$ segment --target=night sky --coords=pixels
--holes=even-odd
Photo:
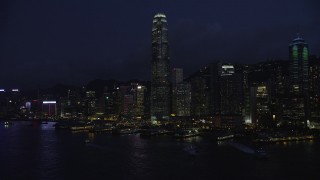
[[[310,54],[320,55],[320,0],[314,0],[161,0],[27,0],[0,0],[0,87],[11,88],[27,88],[48,87],[58,83],[81,85],[95,79],[115,79],[124,80],[135,79],[150,80],[151,68],[151,34],[152,20],[155,13],[162,12],[166,14],[168,19],[171,66],[184,68],[187,75],[216,60],[221,60],[227,62],[253,63],[270,59],[288,59],[288,45],[295,36],[298,29],[303,35],[310,47]]]

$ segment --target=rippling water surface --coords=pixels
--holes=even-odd
[[[266,161],[260,160],[251,155],[245,154],[231,147],[198,137],[184,140],[179,140],[167,136],[148,138],[141,138],[137,135],[113,136],[107,133],[99,134],[84,133],[82,132],[74,133],[62,130],[55,130],[52,123],[44,124],[25,122],[16,122],[11,126],[7,127],[0,121],[0,180],[13,179],[318,179],[320,175],[320,143],[316,141],[285,143],[270,145],[266,147],[271,157]],[[84,143],[84,139],[90,139],[91,143]],[[196,155],[189,148],[196,149]]]

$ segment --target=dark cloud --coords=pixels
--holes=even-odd
[[[320,39],[319,33],[320,29],[320,13],[318,9],[320,2],[316,0],[305,1],[299,0],[272,0],[268,1],[246,0],[241,1],[233,0],[124,0],[99,0],[95,1],[75,0],[66,1],[62,0],[51,1],[33,0],[28,1],[18,0],[6,0],[0,2],[0,87],[24,87],[49,86],[58,83],[65,83],[80,85],[97,78],[104,79],[114,78],[124,80],[132,78],[150,80],[151,42],[151,29],[153,15],[157,12],[163,12],[167,14],[169,25],[171,67],[182,67],[189,74],[201,67],[215,60],[223,60],[232,62],[253,63],[271,58],[288,59],[288,44],[299,29],[309,44],[311,53],[319,55]]]

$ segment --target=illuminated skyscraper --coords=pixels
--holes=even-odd
[[[152,70],[151,93],[151,120],[169,119],[170,111],[170,85],[169,62],[169,53],[168,36],[168,32],[166,16],[163,14],[159,13],[154,16],[153,22],[152,33]]]
[[[180,83],[183,82],[183,69],[181,68],[173,68],[172,73],[172,86],[175,86]]]
[[[177,93],[178,85],[182,83],[183,81],[183,69],[181,68],[173,68],[172,73],[171,71],[172,83],[172,94],[171,109],[171,113],[173,114],[177,114]]]
[[[302,39],[298,33],[298,37],[294,39],[290,45],[289,46],[289,55],[291,64],[291,68],[292,86],[294,92],[298,94],[304,94],[308,92],[308,55],[309,57],[308,49],[308,45],[303,38]]]
[[[175,107],[176,105],[175,110],[177,112],[173,112],[177,115],[175,116],[183,116],[185,117],[190,116],[191,97],[191,87],[190,83],[184,82],[186,83],[181,83],[177,85],[176,90]]]
[[[251,97],[250,96],[251,112],[251,117],[252,123],[256,126],[260,127],[267,126],[270,124],[271,124],[271,119],[269,99],[269,95],[267,86],[263,83],[260,83],[255,86],[250,88],[251,89],[250,93]]]
[[[43,101],[42,106],[42,118],[48,119],[46,118],[52,118],[57,115],[57,108],[56,101]]]
[[[131,90],[131,94],[133,94],[133,111],[132,115],[133,115],[135,119],[142,119],[144,115],[145,109],[145,97],[146,87],[138,83],[131,83],[132,88]]]
[[[172,109],[171,113],[177,116],[190,116],[191,94],[191,87],[190,83],[184,82],[183,81],[183,69],[181,68],[174,68],[172,71]]]
[[[299,123],[304,122],[309,119],[309,78],[308,74],[309,68],[309,64],[308,60],[309,56],[308,49],[308,45],[303,38],[302,39],[298,33],[297,39],[296,37],[289,46],[289,55],[291,66],[290,65],[291,81],[290,91],[291,93],[291,101],[290,106],[291,105],[290,109],[292,110],[289,117],[294,124],[299,125]]]
[[[97,102],[96,96],[96,92],[94,91],[86,91],[85,106],[86,104],[86,114],[88,117],[91,116],[95,115],[96,111],[96,100]]]
[[[310,120],[319,122],[320,118],[320,58],[315,56],[310,56],[309,61],[310,61],[309,66],[310,87],[309,91],[310,97]]]

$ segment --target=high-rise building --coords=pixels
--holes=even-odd
[[[308,49],[308,45],[302,37],[298,34],[297,38],[293,39],[292,43],[289,46],[289,56],[291,65],[290,66],[291,81],[290,83],[291,103],[292,107],[290,109],[295,111],[292,111],[290,119],[293,123],[297,125],[306,121],[309,117],[309,106],[308,108],[309,100],[309,78],[308,74],[309,68],[309,64],[308,60],[309,56]]]
[[[145,99],[146,87],[143,85],[139,83],[131,83],[132,89],[131,88],[131,93],[133,96],[133,112],[132,114],[134,119],[141,119],[144,117],[145,113]]]
[[[244,77],[242,68],[236,67],[234,64],[217,62],[210,65],[210,109],[210,113],[214,118],[214,122],[215,126],[228,128],[232,128],[241,125],[242,121],[242,109],[244,98],[243,88],[244,81]]]
[[[237,101],[237,100],[240,95],[236,93],[236,92],[240,90],[241,88],[236,86],[236,81],[238,76],[235,75],[235,70],[234,65],[230,64],[222,64],[221,66],[220,81],[220,109],[221,114],[225,115],[234,114],[241,114],[240,103],[242,103]]]
[[[298,33],[298,37],[294,39],[290,45],[289,46],[289,56],[291,63],[291,76],[293,92],[297,94],[306,94],[308,91],[308,86],[309,88],[308,81],[309,83],[308,76],[308,64],[309,64],[308,60],[309,56],[308,49],[308,45],[303,38],[302,39]]]
[[[263,83],[260,84],[254,87],[251,87],[251,94],[250,98],[251,110],[251,119],[253,124],[258,127],[265,126],[269,126],[272,124],[270,110],[269,96],[267,86]]]
[[[175,86],[180,83],[183,82],[183,69],[181,68],[173,68],[172,73],[172,85]]]
[[[138,85],[137,88],[135,99],[136,109],[135,115],[140,118],[143,117],[145,109],[145,86]]]
[[[0,117],[13,117],[17,118],[19,115],[20,107],[23,106],[22,103],[22,97],[19,89],[10,89],[4,90],[6,89],[0,89]]]
[[[310,121],[316,122],[320,122],[320,58],[315,56],[310,56],[309,61],[310,59],[309,67],[310,87],[309,91],[310,97]]]
[[[85,106],[86,104],[86,111],[85,113],[87,117],[95,115],[96,111],[96,95],[95,91],[86,91]]]
[[[132,88],[130,85],[123,85],[125,86],[120,86],[121,101],[121,109],[120,114],[121,114],[123,118],[131,119],[133,112],[133,106],[134,106]]]
[[[191,96],[191,84],[187,82],[183,82],[184,77],[183,74],[183,69],[181,68],[174,68],[172,71],[172,115],[185,117],[190,116]]]
[[[243,77],[243,73],[235,67],[235,65],[228,63],[223,63],[219,62],[211,65],[211,85],[210,89],[211,93],[211,98],[210,102],[211,106],[210,110],[212,115],[241,115],[242,113],[243,95],[243,85],[244,81]]]
[[[177,114],[177,88],[179,84],[183,82],[183,69],[181,68],[173,68],[171,76],[172,76],[172,94],[171,109],[171,113],[175,115]]]
[[[56,101],[43,101],[42,104],[42,118],[46,118],[44,119],[50,118],[54,118],[57,114],[57,108]]]
[[[191,87],[190,83],[184,82],[185,83],[180,83],[176,86],[176,90],[175,95],[176,95],[175,102],[176,108],[175,106],[176,113],[175,111],[176,116],[181,116],[186,117],[190,116],[191,102]]]
[[[68,89],[66,97],[61,97],[59,101],[60,109],[60,116],[67,119],[70,118],[80,118],[82,115],[82,108],[81,99],[82,101],[81,95],[78,91],[70,89]]]
[[[152,33],[152,70],[151,93],[151,120],[169,119],[170,109],[170,84],[169,61],[169,54],[168,33],[167,20],[165,14],[159,13],[154,16],[153,22]]]
[[[195,117],[196,118],[204,118],[209,116],[210,114],[210,87],[209,89],[210,83],[210,78],[209,69],[208,67],[204,67],[189,77],[187,80],[191,85],[191,116]]]
[[[105,99],[105,109],[106,119],[113,120],[117,119],[116,118],[115,111],[115,105],[114,107],[115,102],[114,102],[116,98],[115,99],[116,92],[116,88],[105,88],[104,94],[103,95]]]
[[[290,97],[289,93],[286,92],[288,88],[288,80],[289,60],[280,60],[270,59],[268,61],[250,65],[247,66],[245,71],[246,71],[248,78],[248,84],[246,85],[245,96],[244,109],[244,119],[246,123],[251,123],[257,125],[256,120],[258,118],[253,116],[256,111],[257,106],[251,102],[255,102],[256,95],[257,87],[263,85],[267,86],[268,95],[269,111],[272,116],[264,116],[264,120],[263,121],[259,121],[259,125],[265,126],[269,126],[274,125],[277,123],[281,123],[284,118],[285,120],[287,115],[291,116],[291,109],[289,106],[291,103],[287,101]],[[265,117],[270,117],[267,120]]]

